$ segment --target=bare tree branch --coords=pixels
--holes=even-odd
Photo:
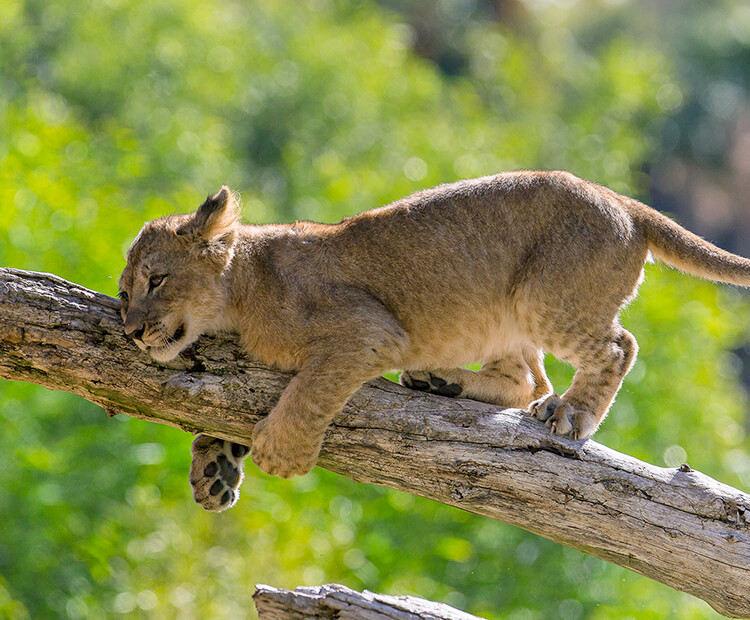
[[[701,598],[724,615],[750,617],[750,496],[688,468],[664,470],[590,441],[578,442],[550,436],[545,427],[522,412],[462,399],[452,399],[410,391],[381,378],[364,384],[328,430],[319,465],[357,481],[378,484],[426,497],[484,516],[510,523],[573,548],[620,565]],[[250,360],[229,337],[204,337],[174,363],[159,366],[123,337],[117,300],[49,275],[0,268],[0,376],[75,393],[103,407],[110,414],[120,413],[250,445],[252,425],[271,409],[290,377]]]
[[[482,620],[477,617],[455,609],[446,605],[408,596],[391,596],[372,593],[368,591],[358,592],[337,584],[330,584],[322,586],[298,587],[293,591],[258,584],[253,596],[260,620],[307,620],[311,619],[340,620]]]

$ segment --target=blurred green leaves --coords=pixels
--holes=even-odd
[[[665,114],[679,109],[684,93],[664,52],[626,34],[586,38],[542,11],[532,33],[481,21],[466,26],[466,70],[450,77],[412,51],[414,30],[375,3],[322,0],[201,3],[195,0],[65,2],[61,0],[6,0],[0,4],[0,205],[0,265],[49,271],[113,295],[125,251],[145,219],[190,209],[225,182],[242,193],[246,222],[309,219],[333,221],[437,183],[519,167],[565,168],[634,196],[644,189],[641,170],[653,146],[649,139]],[[253,617],[252,584],[260,581],[283,587],[337,581],[359,589],[425,596],[492,618],[704,618],[710,613],[703,603],[635,575],[505,525],[398,492],[360,485],[320,469],[293,482],[269,478],[250,467],[239,506],[224,515],[207,514],[192,504],[187,479],[190,437],[172,429],[129,419],[107,419],[99,409],[75,397],[3,381],[0,398],[0,617],[109,618],[113,617],[194,618]],[[750,468],[744,416],[747,405],[732,350],[745,335],[749,309],[735,292],[648,266],[648,281],[623,321],[640,341],[641,354],[597,440],[669,468],[684,460],[727,483],[748,488]],[[570,370],[550,359],[553,380],[564,389]]]

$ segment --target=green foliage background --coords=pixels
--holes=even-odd
[[[560,11],[537,2],[527,31],[483,21],[466,23],[461,36],[468,70],[450,78],[412,51],[413,31],[391,10],[369,1],[98,0],[2,0],[0,14],[0,265],[54,273],[113,295],[125,250],[145,219],[190,209],[225,182],[242,192],[245,221],[336,220],[429,185],[514,168],[563,168],[647,200],[644,168],[657,144],[663,122],[678,112],[685,94],[672,57],[651,39],[606,27],[629,3],[584,3],[563,22]],[[98,408],[73,396],[18,383],[1,382],[0,397],[0,618],[233,618],[254,617],[253,584],[262,582],[284,587],[339,581],[354,588],[437,599],[489,618],[706,618],[713,614],[704,603],[639,576],[502,524],[394,491],[358,484],[321,470],[291,481],[272,479],[250,467],[239,506],[223,515],[206,514],[192,503],[187,478],[191,437],[173,429],[129,419],[108,420]],[[641,355],[597,441],[669,468],[684,462],[734,486],[750,488],[750,443],[746,437],[747,398],[738,381],[738,361],[732,350],[745,339],[749,308],[738,293],[651,266],[639,299],[625,312],[624,323],[639,339]],[[559,388],[569,380],[570,369],[550,360],[551,375]],[[588,38],[585,46],[574,43],[576,23]]]

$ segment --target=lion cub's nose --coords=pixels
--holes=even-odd
[[[125,335],[135,340],[140,340],[144,334],[145,330],[145,324],[141,321],[134,321],[126,320],[124,327]]]

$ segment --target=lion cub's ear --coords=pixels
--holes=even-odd
[[[213,196],[209,196],[206,200],[188,220],[176,231],[178,235],[187,237],[192,240],[201,241],[213,246],[220,245],[230,249],[234,243],[236,235],[236,225],[239,215],[239,209],[236,201],[228,187],[224,185],[219,192]]]

